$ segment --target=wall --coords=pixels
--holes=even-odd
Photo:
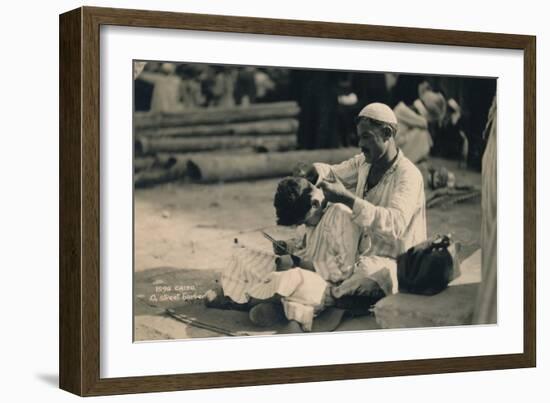
[[[35,2],[21,1],[3,4],[1,78],[0,93],[3,154],[0,163],[3,183],[0,216],[3,285],[0,296],[2,304],[1,358],[2,394],[10,401],[38,399],[43,402],[76,401],[75,397],[56,389],[57,373],[58,158],[58,14],[81,5],[79,1]],[[550,161],[542,159],[544,150],[549,150],[549,140],[543,135],[550,132],[549,122],[543,119],[543,112],[549,109],[548,77],[542,73],[550,70],[550,29],[544,15],[543,2],[524,0],[519,8],[517,3],[462,1],[460,5],[431,1],[360,2],[343,0],[328,3],[299,1],[256,2],[234,1],[125,1],[90,1],[91,5],[284,18],[307,19],[342,22],[534,34],[538,36],[538,167],[539,175],[538,206],[550,203],[548,186],[543,186],[542,173],[550,169]],[[469,399],[482,400],[516,401],[528,397],[532,402],[546,401],[549,392],[542,387],[550,366],[548,346],[550,319],[545,310],[549,303],[550,277],[542,268],[548,266],[550,255],[542,249],[550,237],[541,230],[549,221],[548,212],[538,208],[538,333],[538,368],[534,369],[395,378],[162,394],[165,401],[256,401],[295,401],[299,399],[313,399],[317,401],[353,400],[376,401],[397,400],[462,402]],[[107,398],[101,401],[157,401],[159,394]]]

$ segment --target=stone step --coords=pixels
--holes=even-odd
[[[471,324],[478,289],[481,278],[481,250],[478,250],[461,263],[461,275],[450,283],[448,288],[440,293],[432,296],[427,296],[399,293],[384,298],[377,303],[374,310],[377,323],[382,328],[405,328],[464,325]]]

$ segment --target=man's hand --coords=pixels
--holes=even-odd
[[[286,242],[284,241],[279,240],[277,241],[272,243],[273,247],[273,251],[276,255],[280,256],[288,253],[288,246]]]
[[[339,181],[330,182],[326,180],[322,180],[317,186],[322,189],[324,193],[325,198],[330,202],[335,203],[342,203],[346,205],[352,209],[355,201],[356,196],[345,188],[343,184]]]
[[[299,163],[293,168],[292,176],[296,176],[305,178],[307,180],[314,185],[318,182],[319,174],[316,168],[313,164],[309,164]]]

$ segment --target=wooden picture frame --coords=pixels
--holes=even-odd
[[[83,7],[60,15],[60,318],[60,388],[84,396],[226,387],[335,380],[532,367],[536,365],[536,296],[535,282],[536,260],[536,151],[535,147],[536,75],[536,42],[534,36],[319,22],[101,8]],[[117,378],[100,378],[100,309],[99,305],[100,191],[99,103],[100,81],[100,29],[102,25],[198,30],[228,33],[244,33],[442,45],[522,50],[524,54],[524,254],[524,306],[523,353],[498,355],[284,368]]]

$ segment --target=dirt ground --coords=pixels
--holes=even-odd
[[[243,244],[270,251],[272,246],[262,235],[260,231],[264,230],[276,238],[289,236],[293,231],[276,226],[273,204],[273,197],[279,178],[273,179],[243,182],[211,184],[171,183],[146,189],[135,189],[135,273],[144,275],[148,270],[162,267],[184,269],[222,271],[226,264],[236,237]],[[470,201],[443,207],[428,209],[428,235],[450,233],[463,244],[463,256],[467,256],[479,247],[481,217],[480,198]],[[159,311],[146,311],[135,314],[135,340],[213,336],[209,331],[190,331],[189,326],[172,319],[158,316]],[[460,169],[455,161],[431,160],[433,166],[445,166],[455,172],[459,184],[482,186],[480,173]]]

